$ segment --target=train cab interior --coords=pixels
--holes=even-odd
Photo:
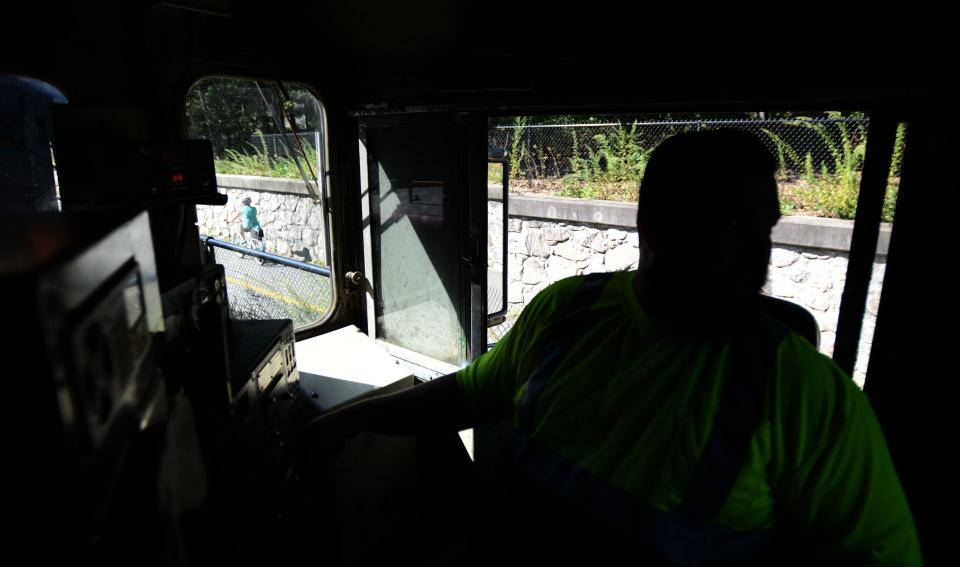
[[[576,116],[757,116],[829,111],[869,121],[839,298],[831,355],[852,376],[856,365],[886,438],[914,517],[926,563],[950,563],[957,488],[951,465],[959,446],[955,425],[957,297],[949,265],[956,252],[958,121],[956,19],[915,6],[850,13],[804,5],[791,14],[636,5],[493,4],[473,1],[256,2],[251,0],[145,0],[94,3],[40,0],[1,8],[6,26],[0,53],[0,205],[7,223],[0,262],[8,318],[2,341],[8,388],[4,418],[13,556],[80,564],[213,565],[295,560],[342,564],[429,564],[478,517],[500,449],[494,429],[406,438],[363,435],[306,453],[294,442],[300,426],[338,404],[419,385],[463,367],[487,351],[517,294],[529,294],[529,282],[508,280],[509,232],[529,205],[511,191],[511,143],[491,148],[493,125],[519,124],[513,117]],[[260,181],[265,174],[220,168],[232,146],[228,126],[242,123],[250,152],[230,162],[284,151],[285,179]],[[231,218],[250,194],[271,225],[256,250]],[[884,283],[870,309],[876,311],[868,357],[859,348],[879,241],[883,243]],[[892,223],[883,217],[891,160],[900,160]],[[494,199],[500,218],[495,231],[489,221]],[[263,306],[288,307],[281,316]]]

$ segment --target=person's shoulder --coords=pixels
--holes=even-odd
[[[788,399],[828,411],[832,408],[839,409],[859,401],[864,395],[852,378],[837,365],[831,358],[817,350],[812,344],[795,332],[787,330],[778,347],[778,372],[779,388],[784,399]]]
[[[603,286],[612,281],[631,276],[631,272],[610,272],[608,273],[601,273],[578,275],[567,277],[557,281],[546,287],[541,293],[550,296],[566,300],[570,300],[579,288],[590,278]]]
[[[606,285],[611,281],[621,277],[629,277],[629,273],[614,272],[610,273],[587,275],[577,275],[564,278],[548,285],[533,297],[523,311],[534,313],[539,317],[549,316],[553,314],[565,312],[580,288],[588,279],[592,279],[602,285]]]
[[[586,278],[583,274],[564,278],[550,284],[538,294],[547,297],[553,297],[565,299],[569,299]]]
[[[549,305],[556,308],[562,308],[569,304],[578,290],[584,283],[587,279],[593,277],[608,281],[617,274],[612,273],[607,274],[598,274],[593,276],[583,275],[577,275],[564,278],[550,284],[540,291],[532,300],[531,305],[534,303]]]
[[[533,320],[545,323],[566,310],[574,295],[586,276],[580,275],[565,278],[549,284],[544,287],[528,301],[522,312],[521,317],[526,320]]]

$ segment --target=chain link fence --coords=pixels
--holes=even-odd
[[[735,128],[753,133],[769,150],[779,163],[778,178],[784,212],[851,219],[855,213],[859,181],[864,159],[869,122],[866,118],[837,117],[833,118],[661,120],[589,124],[528,125],[525,118],[516,119],[517,125],[491,127],[488,132],[488,147],[506,152],[511,166],[513,191],[534,192],[571,197],[635,202],[649,155],[656,146],[673,135],[685,132],[723,128]],[[891,195],[884,219],[890,221],[898,180],[901,152],[894,151],[898,159],[891,166]],[[898,148],[902,150],[902,136],[898,136]]]
[[[510,157],[514,177],[521,179],[560,177],[575,173],[595,160],[608,170],[634,164],[633,160],[640,161],[664,140],[679,133],[722,128],[734,128],[748,131],[756,135],[780,161],[782,175],[795,178],[810,173],[841,173],[850,166],[861,167],[869,121],[865,118],[808,118],[804,119],[765,119],[637,121],[626,123],[569,124],[498,126],[489,129],[489,147],[504,150]],[[630,162],[625,164],[616,163],[617,158]]]
[[[249,137],[247,141],[248,147],[263,152],[274,160],[283,157],[287,158],[291,157],[288,147],[299,157],[299,148],[297,138],[309,156],[316,153],[318,131],[308,131],[299,133],[295,137],[293,133],[264,133]]]
[[[296,328],[315,323],[324,317],[330,306],[332,295],[329,271],[322,267],[268,254],[261,255],[245,248],[243,252],[225,247],[233,244],[203,238],[208,250],[215,262],[224,266],[231,319],[292,319]],[[262,265],[257,261],[258,257],[263,260]]]

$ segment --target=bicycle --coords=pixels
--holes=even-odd
[[[240,236],[236,240],[236,244],[261,253],[265,251],[265,247],[262,236],[263,234],[262,227],[255,232],[251,229],[246,229],[240,228]],[[262,266],[265,262],[264,258],[254,255],[254,260]],[[240,253],[242,259],[246,254]]]

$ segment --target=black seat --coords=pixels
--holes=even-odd
[[[761,311],[766,315],[777,321],[808,340],[815,348],[819,348],[820,336],[819,325],[811,313],[803,307],[795,303],[766,295],[761,295]]]

